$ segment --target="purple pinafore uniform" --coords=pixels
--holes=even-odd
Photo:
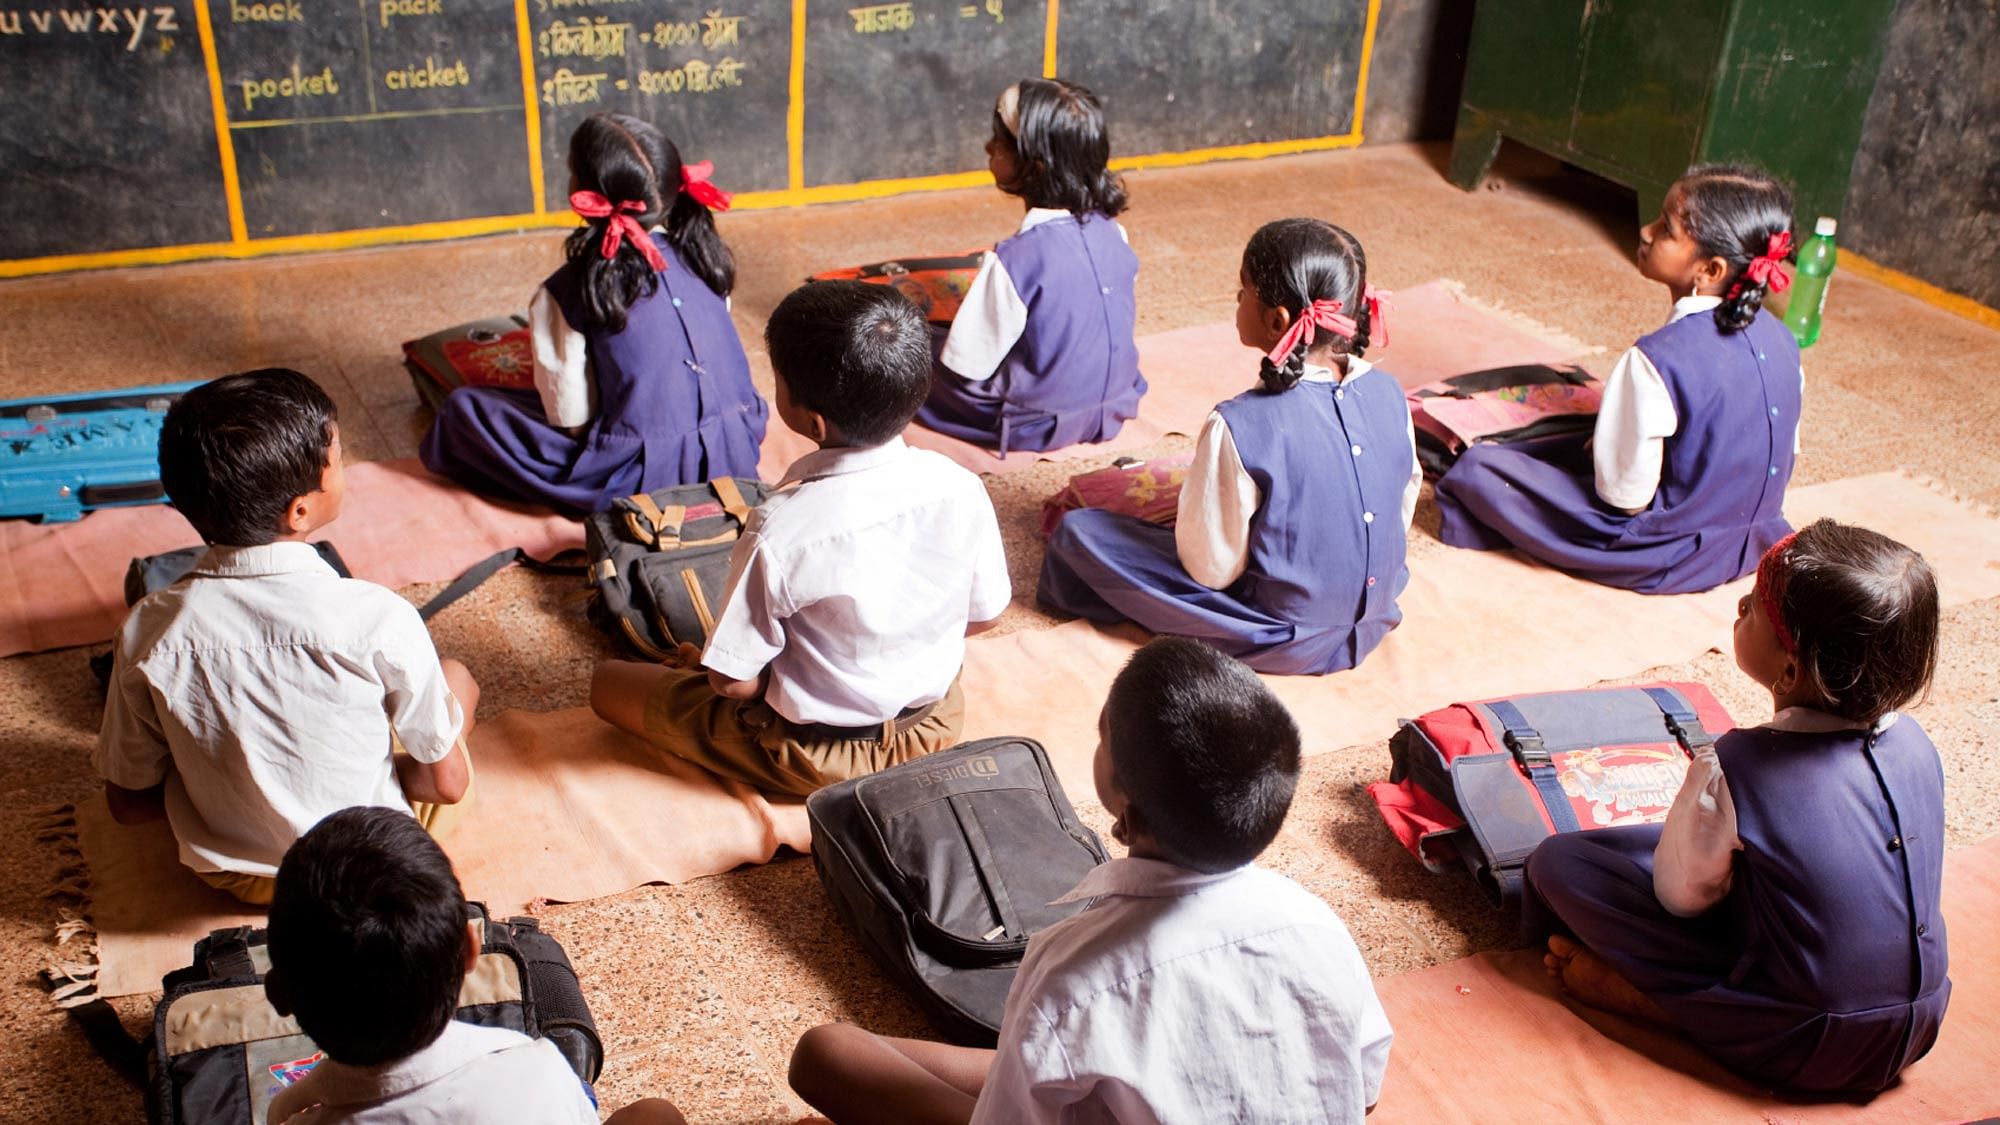
[[[544,283],[568,324],[585,333],[597,405],[596,413],[578,435],[552,425],[533,390],[461,387],[450,394],[419,450],[425,467],[478,489],[538,502],[571,514],[596,511],[622,496],[727,476],[755,476],[768,408],[751,383],[747,360],[725,301],[688,268],[663,235],[652,235],[668,261],[655,289],[631,306],[624,330],[611,334],[589,331],[581,271],[566,263]]]
[[[1249,391],[1218,406],[1246,470],[1257,486],[1261,504],[1251,519],[1246,572],[1226,590],[1209,589],[1190,576],[1179,561],[1173,530],[1102,510],[1082,509],[1066,514],[1048,543],[1037,596],[1051,606],[1100,622],[1132,620],[1156,633],[1200,638],[1263,673],[1322,674],[1355,667],[1402,620],[1396,599],[1408,581],[1402,507],[1413,464],[1404,394],[1394,376],[1375,368],[1343,383],[1302,382],[1281,393]]]
[[[1789,331],[1770,313],[1762,311],[1746,329],[1725,334],[1707,314],[1685,316],[1639,340],[1637,345],[1656,367],[1672,397],[1680,429],[1666,440],[1659,487],[1647,510],[1629,517],[1597,497],[1589,454],[1572,439],[1558,438],[1512,446],[1486,444],[1469,447],[1435,487],[1442,518],[1441,539],[1455,546],[1492,550],[1510,546],[1568,572],[1610,586],[1660,594],[1702,591],[1752,571],[1765,550],[1790,531],[1781,509],[1792,468],[1801,401],[1799,350]]]
[[[1003,241],[993,249],[1028,312],[1024,331],[995,373],[985,381],[970,381],[940,366],[917,420],[935,431],[1006,453],[1010,450],[1048,450],[1112,438],[1136,412],[1147,385],[1140,372],[1135,340],[1137,259],[1113,220],[1097,213],[1039,223]]]
[[[1531,936],[1567,930],[1659,1005],[1701,1048],[1735,1071],[1775,1086],[1815,1091],[1877,1091],[1930,1049],[1937,1036],[1951,990],[1940,900],[1944,844],[1942,768],[1936,749],[1914,719],[1903,715],[1883,731],[1792,732],[1759,728],[1725,733],[1715,746],[1734,804],[1742,847],[1736,858],[1731,889],[1722,902],[1696,918],[1678,918],[1661,907],[1653,892],[1653,854],[1662,830],[1654,824],[1554,836],[1538,847],[1527,863],[1526,925]]]

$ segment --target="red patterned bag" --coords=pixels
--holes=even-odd
[[[406,366],[421,397],[437,409],[450,392],[460,386],[493,386],[529,389],[534,387],[532,344],[526,318],[519,315],[490,318],[463,324],[402,344]]]
[[[987,251],[980,249],[956,255],[904,259],[822,272],[811,276],[808,281],[855,280],[891,286],[918,306],[930,323],[948,325],[953,321]]]
[[[1042,538],[1049,538],[1066,512],[1081,508],[1094,508],[1133,516],[1162,526],[1171,526],[1176,520],[1180,491],[1193,455],[1179,454],[1143,461],[1127,457],[1118,459],[1109,467],[1073,476],[1064,489],[1044,502],[1041,526]]]

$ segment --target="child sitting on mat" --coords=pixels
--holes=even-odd
[[[511,1030],[456,1021],[463,980],[479,959],[482,940],[449,859],[413,821],[388,810],[357,808],[334,813],[309,830],[286,853],[278,871],[268,925],[267,999],[278,1014],[292,1016],[325,1056],[309,1072],[278,1092],[270,1104],[269,1122],[321,1125],[432,1121],[511,1121],[592,1125],[599,1119],[591,1095],[554,1045]],[[683,1120],[669,1104],[652,1099],[611,1118],[622,1125],[673,1125]]]
[[[1395,379],[1360,357],[1381,325],[1377,294],[1367,282],[1365,256],[1351,233],[1313,218],[1268,223],[1251,238],[1242,259],[1236,328],[1243,343],[1262,352],[1260,386],[1215,407],[1200,433],[1172,530],[1126,515],[1086,508],[1065,514],[1048,543],[1036,595],[1052,607],[1105,623],[1129,619],[1157,633],[1199,637],[1264,673],[1322,674],[1355,667],[1402,619],[1396,600],[1407,581],[1405,536],[1422,482],[1405,395]]]
[[[1660,594],[1707,590],[1751,571],[1762,552],[1790,530],[1781,509],[1797,449],[1802,387],[1798,345],[1781,321],[1761,308],[1765,296],[1789,284],[1779,265],[1791,252],[1792,203],[1786,188],[1761,171],[1731,166],[1700,166],[1672,185],[1657,219],[1641,232],[1637,263],[1641,275],[1666,286],[1674,300],[1672,320],[1628,349],[1607,380],[1593,440],[1587,449],[1567,436],[1514,445],[1478,444],[1468,448],[1436,486],[1445,543],[1478,549],[1514,548],[1558,568],[1604,585]]]
[[[986,151],[998,189],[1023,200],[1029,209],[1017,233],[986,254],[943,343],[934,385],[916,420],[935,431],[998,450],[1048,450],[1109,439],[1133,416],[1146,390],[1134,339],[1136,259],[1115,216],[1127,206],[1123,184],[1107,168],[1108,136],[1096,96],[1079,85],[1055,79],[1028,79],[1008,88],[998,99]]]
[[[334,404],[318,386],[296,370],[267,369],[217,379],[184,395],[167,412],[159,440],[160,479],[171,501],[210,547],[188,577],[137,602],[120,631],[94,765],[102,777],[111,814],[123,824],[168,817],[182,861],[204,880],[252,904],[268,903],[277,863],[300,834],[331,812],[357,804],[392,808],[439,832],[472,783],[466,741],[480,692],[464,664],[440,660],[417,610],[395,593],[368,582],[338,577],[310,543],[313,534],[340,515],[345,475]]]
[[[600,662],[592,683],[591,703],[601,717],[690,762],[769,791],[801,794],[948,747],[962,728],[963,704],[957,680],[967,637],[1004,611],[1012,593],[995,512],[980,479],[936,453],[908,448],[900,437],[930,384],[928,329],[918,308],[891,289],[856,281],[811,282],[782,301],[769,321],[765,337],[776,375],[776,411],[787,425],[820,447],[791,465],[777,491],[758,508],[735,547],[727,593],[697,667],[678,668],[618,661]]]
[[[710,211],[727,209],[731,197],[708,182],[709,163],[683,164],[679,149],[655,127],[632,117],[601,112],[584,120],[570,141],[571,205],[585,221],[565,242],[566,263],[547,280],[530,305],[536,392],[498,387],[459,387],[447,399],[419,450],[425,466],[473,488],[581,514],[601,509],[618,497],[727,476],[755,476],[768,408],[751,383],[748,363],[727,306],[736,271]]]
[[[1935,1042],[1951,989],[1940,897],[1944,845],[1943,773],[1938,753],[1914,718],[1894,712],[1925,692],[1936,665],[1940,608],[1934,575],[1921,555],[1874,532],[1822,519],[1770,548],[1739,608],[1733,644],[1737,665],[1771,693],[1776,717],[1761,727],[1732,731],[1696,756],[1664,824],[1558,835],[1542,843],[1528,860],[1526,922],[1532,935],[1549,934],[1546,964],[1555,979],[1585,1003],[1677,1027],[1717,1061],[1758,1082],[1804,1091],[1874,1092],[1885,1088]]]
[[[877,1036],[850,1024],[825,1024],[803,1035],[793,1055],[789,1080],[800,1096],[838,1123],[1359,1121],[1378,1099],[1392,1035],[1366,965],[1341,920],[1326,904],[1286,878],[1251,865],[1277,835],[1291,802],[1300,768],[1300,733],[1288,712],[1255,673],[1199,641],[1161,637],[1139,650],[1115,680],[1102,710],[1094,769],[1096,791],[1130,855],[1094,869],[1066,898],[1094,901],[1080,913],[1033,935],[1004,1008],[997,1051]]]

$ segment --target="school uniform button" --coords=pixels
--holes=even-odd
[[[1887,844],[1888,851],[1895,852],[1902,848],[1903,842],[1901,836],[1891,837]]]
[[[1101,294],[1105,295],[1109,295],[1111,291],[1110,287],[1101,287]]]
[[[1920,937],[1927,935],[1928,929],[1927,924],[1919,924],[1916,928],[1916,934]]]
[[[1777,466],[1774,465],[1769,467],[1768,471],[1769,475],[1775,477],[1779,471]]]
[[[1758,359],[1761,361],[1766,358],[1764,351],[1758,351],[1756,354]]]
[[[1769,408],[1771,416],[1776,417],[1780,414],[1779,407],[1773,406]]]
[[[1372,523],[1375,518],[1373,512],[1364,512],[1363,517],[1362,516],[1364,523]]]
[[[1366,586],[1371,588],[1375,586],[1377,581],[1375,577],[1369,576],[1366,580]]]
[[[671,303],[673,307],[678,308],[682,307],[682,299],[678,297],[671,298]]]
[[[1361,446],[1357,444],[1351,446],[1351,454],[1357,457],[1361,455],[1363,451]]]
[[[1337,388],[1333,394],[1337,401],[1344,401],[1344,389]]]

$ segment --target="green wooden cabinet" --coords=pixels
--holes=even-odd
[[[1815,215],[1839,215],[1895,0],[1481,0],[1476,13],[1450,169],[1451,180],[1469,190],[1478,186],[1503,137],[1519,141],[1636,190],[1641,223],[1653,219],[1669,186],[1693,163],[1742,160],[1764,167],[1791,185],[1803,230]]]

